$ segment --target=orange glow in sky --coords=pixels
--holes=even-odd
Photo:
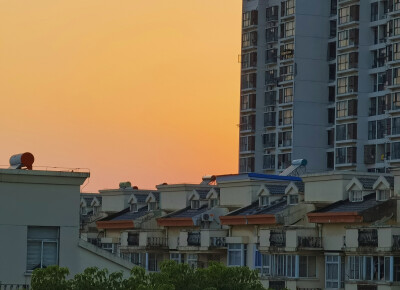
[[[50,166],[90,168],[91,174],[90,182],[82,191],[89,192],[104,188],[116,188],[120,181],[130,181],[141,188],[152,188],[159,183],[199,182],[204,174],[236,173],[238,166],[238,139],[240,66],[237,61],[240,50],[241,0],[154,0],[150,1],[128,0],[37,0],[33,1],[1,0],[0,5],[0,79],[1,123],[0,165],[7,165],[10,155],[28,151],[35,154],[35,166]]]

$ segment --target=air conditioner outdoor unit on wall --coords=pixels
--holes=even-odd
[[[202,221],[211,222],[213,221],[214,217],[212,214],[204,213],[203,213],[201,217],[201,219]]]

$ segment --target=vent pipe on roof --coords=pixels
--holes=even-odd
[[[32,170],[32,166],[34,162],[34,155],[28,152],[24,152],[26,153],[16,154],[12,156],[11,156],[9,161],[10,165],[9,169],[25,169]]]

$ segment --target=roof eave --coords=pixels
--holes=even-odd
[[[157,224],[160,226],[179,227],[184,226],[194,226],[194,224],[192,218],[187,218],[183,217],[181,218],[158,218],[157,220]]]
[[[363,216],[361,215],[357,212],[328,212],[324,213],[309,213],[307,214],[309,222],[312,223],[356,223],[363,222]]]
[[[132,220],[114,220],[110,221],[97,221],[96,224],[99,229],[133,229],[134,227],[134,221]]]

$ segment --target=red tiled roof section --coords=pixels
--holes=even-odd
[[[310,223],[358,223],[363,221],[363,216],[356,212],[320,212],[316,213],[308,213],[307,215]]]

